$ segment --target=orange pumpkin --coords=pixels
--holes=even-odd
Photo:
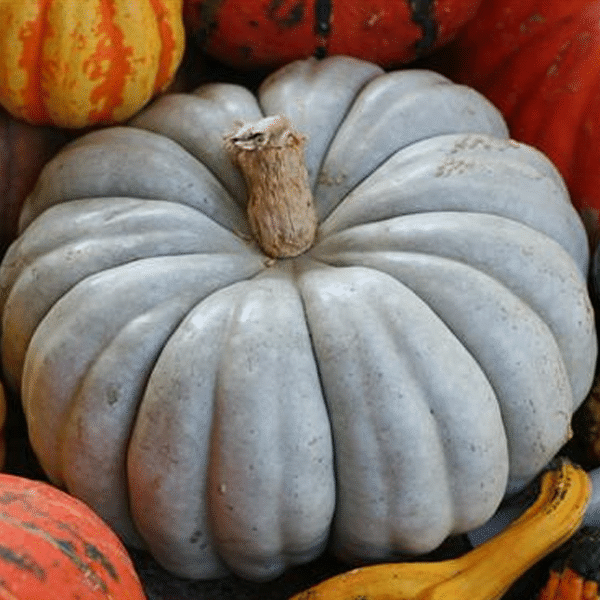
[[[0,598],[14,600],[42,599],[47,600],[145,600],[145,593],[126,550],[112,530],[86,505],[49,484],[9,474],[0,474]]]
[[[13,115],[34,124],[53,124],[65,127],[79,127],[123,121],[138,111],[154,95],[168,86],[181,60],[184,46],[181,0],[32,0],[3,0],[0,4],[0,103]]]
[[[472,18],[481,0],[415,0],[402,2],[349,0],[340,1],[326,0],[184,0],[184,20],[186,27],[207,53],[226,64],[238,68],[277,67],[295,59],[336,54],[344,54],[364,59],[388,67],[404,64],[445,44],[466,21]]]

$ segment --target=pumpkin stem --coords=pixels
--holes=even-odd
[[[286,116],[272,116],[240,127],[234,132],[226,136],[226,145],[234,163],[242,172],[246,185],[248,196],[247,211],[252,231],[264,252],[272,258],[294,257],[301,254],[311,247],[316,236],[317,219],[304,158],[305,137],[294,130]]]

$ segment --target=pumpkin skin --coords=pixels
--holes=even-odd
[[[184,21],[187,29],[206,52],[224,63],[241,69],[278,67],[292,60],[317,56],[344,54],[375,62],[387,67],[405,64],[447,43],[461,26],[473,16],[481,0],[447,0],[411,2],[371,2],[316,0],[305,2],[273,2],[269,0],[184,0]]]
[[[6,455],[6,438],[5,431],[7,412],[7,402],[5,393],[3,385],[0,380],[0,469],[4,467],[5,463]]]
[[[600,78],[597,67],[600,61],[600,1],[574,0],[569,2],[532,0],[513,2],[491,0],[480,5],[476,19],[466,24],[446,51],[444,72],[453,79],[474,87],[483,93],[500,109],[508,123],[512,137],[541,149],[556,165],[567,183],[573,203],[582,214],[588,226],[594,247],[599,232],[600,198],[598,191],[600,187],[600,153],[598,141],[600,137]]]
[[[34,126],[13,118],[4,110],[0,109],[0,204],[3,218],[0,222],[0,253],[4,253],[9,244],[16,238],[18,231],[18,217],[25,198],[32,189],[43,166],[70,137],[66,131],[53,127]]]
[[[146,596],[125,548],[112,530],[84,503],[46,483],[3,473],[0,476],[0,547],[0,595],[4,598],[18,599],[43,598],[49,600],[69,599],[94,600],[117,598],[125,600],[145,600]]]
[[[506,492],[516,490],[536,475],[568,438],[570,417],[591,386],[598,349],[586,284],[589,254],[586,233],[556,169],[540,152],[510,140],[500,113],[477,92],[424,69],[385,73],[377,65],[347,57],[293,62],[265,79],[256,95],[241,86],[226,83],[204,84],[192,94],[165,94],[125,126],[99,130],[75,139],[46,165],[21,214],[22,234],[10,247],[0,267],[3,368],[12,386],[20,389],[32,446],[51,480],[87,502],[130,543],[146,547],[167,570],[190,578],[215,578],[231,571],[250,579],[269,579],[290,565],[317,557],[329,540],[340,557],[379,560],[398,554],[422,554],[438,546],[448,535],[469,530],[489,519]],[[305,160],[320,224],[313,248],[296,258],[273,260],[263,255],[250,235],[244,181],[226,152],[223,136],[237,123],[258,120],[263,115],[285,114],[307,138]]]
[[[184,37],[182,17],[182,0],[96,0],[39,2],[35,0],[5,0],[0,7],[0,103],[14,116],[30,123],[75,128],[123,121],[143,107],[150,98],[167,87],[180,63],[184,47]]]

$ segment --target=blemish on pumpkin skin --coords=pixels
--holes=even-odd
[[[317,184],[325,186],[334,186],[343,184],[347,178],[347,173],[341,173],[335,176],[332,176],[323,169],[318,176]]]
[[[244,45],[245,46],[240,46],[238,50],[240,54],[243,58],[247,60],[251,59],[252,55],[252,49],[250,46]]]
[[[99,589],[106,593],[109,588],[99,575],[83,560],[79,556],[75,547],[72,543],[57,539],[44,531],[40,531],[44,538],[62,552],[84,576],[87,583],[94,589]]]
[[[30,502],[30,498],[28,494],[22,493],[17,494],[9,491],[5,491],[0,496],[0,504],[7,505],[7,506],[17,502],[21,503],[23,509],[35,517],[49,517],[48,513],[41,510],[36,506]],[[39,529],[33,522],[23,521],[20,525],[32,529]],[[4,513],[0,513],[0,519],[9,517]]]
[[[304,21],[305,15],[305,9],[304,2],[299,1],[295,3],[290,7],[284,7],[284,0],[272,0],[266,8],[265,12],[268,19],[272,20],[281,28],[289,29],[298,26]]]
[[[462,139],[456,142],[452,147],[449,152],[449,154],[455,154],[459,153],[463,151],[468,151],[473,150],[479,148],[486,150],[492,149],[492,147],[488,140],[485,139],[478,136],[467,136]]]
[[[198,31],[194,33],[194,40],[201,48],[207,43],[213,32],[218,29],[218,14],[224,0],[206,0],[198,4],[191,3],[187,8],[190,12],[190,18],[193,23],[199,23],[199,27]]]
[[[453,175],[459,174],[463,174],[473,167],[473,163],[469,161],[463,160],[448,159],[442,164],[438,166],[434,174],[435,177],[447,177]]]
[[[538,13],[534,13],[519,25],[519,32],[524,35],[530,33],[532,29],[532,25],[539,25],[543,24],[546,20],[544,16]]]
[[[198,543],[203,536],[203,532],[199,530],[195,530],[189,539],[189,543],[194,544]]]
[[[20,500],[24,497],[21,495],[14,494],[11,492],[6,491],[1,494],[0,495],[0,504],[4,504],[7,505],[12,503],[16,500]]]
[[[382,10],[378,11],[378,12],[371,14],[369,18],[364,22],[363,27],[365,29],[370,29],[374,27],[381,18],[383,14],[384,14]]]
[[[65,552],[72,553],[75,551],[75,547],[70,541],[57,539],[56,542],[57,546],[63,550]]]
[[[120,398],[120,390],[115,387],[108,387],[106,395],[107,402],[109,406],[114,406],[119,402]]]
[[[16,554],[13,549],[0,545],[0,560],[9,563],[13,566],[34,576],[38,580],[43,582],[46,578],[46,573],[42,566],[37,563],[32,557],[25,553],[23,554]]]
[[[104,593],[108,592],[108,587],[102,577],[96,573],[94,569],[79,556],[77,547],[71,541],[57,538],[47,531],[30,522],[24,522],[9,515],[3,512],[0,516],[3,520],[9,523],[23,528],[27,528],[31,533],[61,552],[82,574],[87,584],[94,590],[100,590]],[[53,524],[59,528],[67,531],[71,534],[81,539],[81,537],[67,524],[58,519],[53,519]],[[16,499],[28,504],[22,495],[14,495]],[[34,508],[36,514],[48,517],[49,515]],[[84,547],[86,542],[82,539]],[[0,549],[0,560],[2,558]]]
[[[90,559],[95,562],[100,563],[114,581],[119,582],[119,577],[117,572],[114,566],[102,552],[94,545],[88,542],[84,542],[84,551],[86,556]]]

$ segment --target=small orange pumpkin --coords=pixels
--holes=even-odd
[[[182,17],[182,0],[48,0],[3,0],[0,4],[0,103],[13,115],[35,124],[53,124],[65,127],[79,127],[123,121],[138,111],[154,95],[168,86],[181,60],[184,48],[184,37]]]
[[[47,483],[7,474],[0,474],[0,598],[15,600],[37,599],[52,600],[145,600],[146,596],[126,550],[114,533],[87,505]]]

